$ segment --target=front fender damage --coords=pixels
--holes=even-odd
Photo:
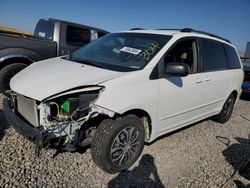
[[[17,116],[26,119],[27,127],[31,127],[38,132],[34,135],[28,131],[24,133],[29,133],[29,137],[40,135],[37,143],[33,142],[37,145],[36,153],[40,153],[41,148],[56,148],[60,149],[62,148],[69,151],[72,151],[79,146],[90,144],[96,129],[101,121],[105,118],[114,118],[115,112],[104,107],[95,104],[102,90],[99,86],[98,90],[91,90],[80,93],[71,93],[42,101],[37,101],[14,92],[11,92],[12,99],[8,99],[11,104],[13,113]],[[69,103],[65,106],[65,101]]]
[[[74,120],[62,122],[54,126],[51,126],[47,127],[47,139],[52,140],[55,138],[59,138],[58,142],[55,144],[59,147],[64,149],[65,150],[70,151],[74,151],[77,147],[78,146],[85,146],[90,144],[99,122],[94,120],[99,118],[100,117],[105,117],[112,118],[114,117],[116,113],[110,110],[100,106],[94,104],[90,104],[87,115],[77,120]]]
[[[93,104],[92,106],[91,104],[91,112],[89,117],[93,117],[93,115],[97,115],[99,114],[106,115],[111,118],[113,118],[115,116],[115,112],[112,111],[106,108]]]

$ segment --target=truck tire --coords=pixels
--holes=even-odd
[[[221,111],[219,114],[214,116],[213,119],[215,121],[220,123],[224,123],[228,121],[232,114],[234,108],[235,100],[236,100],[234,95],[233,94],[232,92],[225,102]]]
[[[0,92],[4,93],[5,91],[10,89],[9,83],[11,78],[20,71],[26,67],[27,67],[27,65],[22,63],[13,63],[15,64],[11,64],[6,66],[0,70]]]
[[[107,119],[103,120],[99,126],[96,133],[93,137],[91,145],[91,153],[93,160],[96,164],[98,166],[103,170],[111,174],[119,172],[129,168],[139,157],[144,147],[145,133],[144,127],[142,122],[137,116],[133,115],[127,115],[127,116],[115,120]]]

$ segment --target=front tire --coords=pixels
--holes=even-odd
[[[134,163],[139,157],[144,147],[145,133],[144,127],[142,122],[137,116],[129,115],[115,120],[107,119],[103,120],[99,126],[96,133],[93,138],[91,145],[91,154],[94,162],[102,169],[108,173],[113,174],[127,169],[134,164]]]
[[[217,115],[213,117],[213,120],[220,123],[224,123],[228,121],[232,114],[234,108],[235,100],[236,100],[234,95],[233,94],[232,92],[224,104],[222,109],[220,113]]]
[[[27,65],[22,63],[13,63],[15,64],[11,64],[6,66],[0,70],[0,92],[4,93],[5,91],[10,89],[10,85],[9,84],[12,77],[20,71],[26,67],[27,67]]]

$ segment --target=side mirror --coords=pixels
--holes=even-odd
[[[184,63],[172,62],[174,63],[165,63],[165,66],[163,76],[168,76],[183,77],[187,76],[190,72],[190,69],[188,65]]]

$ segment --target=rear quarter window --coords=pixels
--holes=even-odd
[[[225,49],[226,51],[228,64],[230,69],[240,69],[241,67],[240,61],[236,52],[234,48],[228,45],[225,45]]]
[[[37,25],[34,32],[34,36],[36,36],[36,37],[45,39],[49,40],[53,40],[54,28],[54,22],[53,22],[46,20],[40,20]]]
[[[88,29],[81,28],[73,26],[67,26],[66,35],[66,41],[68,45],[81,46],[85,45],[89,43],[90,43],[91,39],[91,31]]]
[[[98,32],[98,38],[102,37],[102,36],[106,35],[106,33],[100,32]]]
[[[225,70],[227,69],[227,65],[226,56],[223,44],[219,42],[213,40],[207,39],[200,39],[201,51],[202,69],[203,72],[206,72],[220,70]]]

